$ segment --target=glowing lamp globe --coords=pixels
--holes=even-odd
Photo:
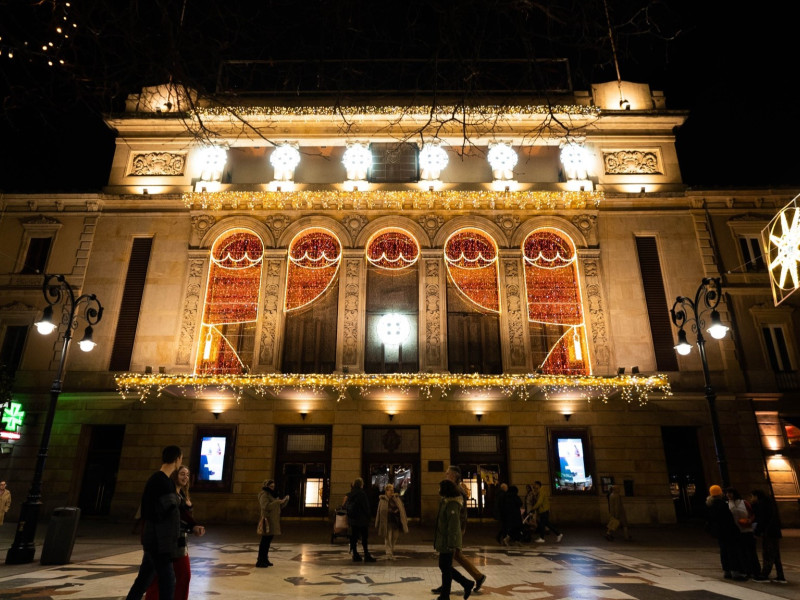
[[[372,153],[365,144],[359,143],[354,143],[349,145],[343,155],[342,162],[347,172],[347,178],[354,181],[361,180],[365,180],[367,171],[372,166]]]
[[[227,152],[225,148],[213,145],[204,147],[201,151],[200,155],[201,173],[200,177],[202,181],[220,181],[223,170],[227,161]]]
[[[274,169],[274,179],[281,181],[289,181],[293,180],[294,170],[300,162],[300,152],[295,146],[285,143],[278,146],[270,155],[270,163]]]
[[[386,346],[397,346],[401,345],[408,339],[411,329],[409,321],[407,317],[403,315],[395,313],[390,313],[382,316],[379,321],[377,327],[380,340]]]
[[[437,144],[428,142],[424,144],[419,154],[419,162],[422,173],[422,178],[428,180],[434,180],[438,179],[442,170],[447,166],[449,159],[446,151]]]

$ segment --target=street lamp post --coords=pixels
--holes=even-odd
[[[710,325],[706,331],[714,338],[719,340],[725,337],[729,327],[722,324],[717,308],[721,300],[722,286],[720,278],[703,278],[694,298],[678,296],[670,311],[672,322],[678,329],[678,343],[674,348],[682,355],[688,355],[693,347],[688,343],[685,326],[690,323],[691,331],[695,333],[703,369],[705,388],[705,395],[709,408],[717,462],[723,489],[729,485],[728,467],[721,435],[716,407],[716,395],[711,383],[705,347],[705,338],[702,331],[706,324],[704,316],[710,310]]]
[[[59,396],[62,390],[62,381],[67,353],[72,337],[72,331],[78,327],[78,316],[88,323],[83,336],[79,343],[80,349],[88,353],[95,345],[92,336],[94,327],[102,318],[103,308],[94,294],[83,294],[76,298],[72,288],[63,275],[45,275],[42,288],[44,297],[48,305],[44,310],[42,318],[36,325],[39,333],[46,335],[57,329],[60,324],[66,325],[57,373],[50,390],[50,402],[45,423],[32,483],[26,499],[22,506],[14,541],[6,556],[6,564],[19,564],[33,562],[35,550],[34,540],[41,507],[42,476],[48,451],[49,441]],[[57,305],[61,305],[62,317],[59,323],[53,321],[53,307]],[[78,311],[82,305],[84,310]]]

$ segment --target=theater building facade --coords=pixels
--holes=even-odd
[[[44,474],[44,509],[75,504],[88,516],[133,517],[146,476],[158,467],[161,447],[178,443],[192,472],[197,511],[206,522],[253,522],[262,480],[273,477],[291,498],[285,516],[327,520],[357,476],[363,478],[373,501],[389,481],[401,491],[409,516],[430,524],[437,506],[438,485],[448,464],[459,464],[471,489],[470,515],[491,520],[497,487],[542,481],[552,489],[554,518],[561,522],[600,523],[608,512],[604,493],[612,481],[625,491],[628,516],[633,523],[668,523],[700,515],[709,485],[720,482],[713,422],[716,417],[732,484],[746,491],[758,486],[775,494],[786,524],[798,524],[800,445],[798,296],[776,303],[759,234],[797,191],[688,189],[681,181],[674,136],[687,114],[666,109],[663,96],[644,85],[624,83],[630,107],[620,107],[618,82],[565,98],[559,105],[500,103],[454,112],[449,108],[402,104],[197,106],[191,113],[168,86],[130,96],[127,112],[106,117],[118,136],[108,184],[100,194],[3,194],[0,221],[0,336],[3,363],[14,373],[13,399],[4,409],[0,474],[23,499],[42,436],[50,386],[59,362],[65,325],[44,337],[33,326],[44,310],[43,274],[62,274],[78,294],[94,294],[105,310],[93,330],[93,352],[70,346]],[[705,353],[717,405],[710,409],[698,347],[685,356],[676,352],[680,332],[669,315],[677,296],[693,297],[706,277],[718,295],[717,316],[731,329],[720,341],[706,334]],[[697,335],[689,322],[683,331],[693,346]]]

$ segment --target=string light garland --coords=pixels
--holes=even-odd
[[[454,114],[465,115],[469,118],[492,117],[505,117],[560,114],[589,117],[598,117],[601,111],[597,107],[581,105],[480,105],[472,106],[450,105],[412,105],[408,106],[394,105],[381,106],[373,105],[351,106],[239,106],[200,107],[194,111],[200,118],[213,117],[274,117],[278,116],[289,117],[384,115],[390,116],[405,115],[418,115],[427,117],[431,114],[452,120]]]
[[[452,391],[463,391],[497,389],[506,396],[527,400],[538,393],[546,400],[566,394],[573,399],[580,398],[590,401],[595,398],[607,403],[616,392],[627,402],[644,405],[653,393],[671,397],[672,391],[666,375],[660,374],[647,376],[623,375],[608,377],[582,375],[576,376],[530,374],[498,375],[430,373],[360,374],[298,374],[288,373],[215,375],[147,374],[127,373],[115,376],[118,391],[124,399],[135,398],[143,402],[151,398],[159,398],[166,393],[172,395],[193,393],[200,396],[205,391],[232,393],[239,400],[246,390],[260,396],[279,395],[287,387],[319,395],[333,390],[339,401],[346,398],[348,390],[357,390],[363,393],[373,389],[384,389],[406,393],[414,389],[420,390],[422,397],[430,399],[436,391],[443,396]]]
[[[371,238],[367,245],[366,256],[369,263],[377,267],[390,270],[400,270],[411,266],[416,263],[419,258],[419,246],[415,238],[405,231],[400,229],[382,230]]]
[[[287,276],[285,308],[287,312],[307,306],[321,296],[334,281],[341,262],[341,242],[331,231],[321,228],[312,228],[299,233],[292,241],[289,247],[287,266]]]
[[[452,234],[444,244],[444,256],[449,275],[457,289],[470,301],[486,311],[499,312],[499,280],[497,268],[497,248],[493,241],[487,234],[475,229],[462,229]]]
[[[71,2],[60,0],[50,0],[46,2],[31,2],[26,8],[35,14],[29,15],[29,26],[22,31],[23,38],[15,37],[10,33],[0,36],[0,59],[26,59],[29,64],[39,62],[50,67],[70,67],[63,57],[69,49],[70,37],[78,28],[78,24],[70,14]],[[39,40],[33,38],[41,36]]]
[[[384,210],[388,209],[445,210],[480,209],[499,210],[541,210],[598,208],[605,195],[602,191],[496,191],[491,190],[459,191],[454,190],[434,191],[411,190],[407,191],[350,191],[328,190],[324,191],[252,191],[188,192],[181,195],[185,206],[190,209],[216,210],[248,208],[252,210],[311,210],[315,209],[332,210]]]

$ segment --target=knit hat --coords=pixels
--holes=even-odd
[[[709,489],[709,494],[712,496],[721,496],[723,495],[722,488],[718,485],[711,485]]]

